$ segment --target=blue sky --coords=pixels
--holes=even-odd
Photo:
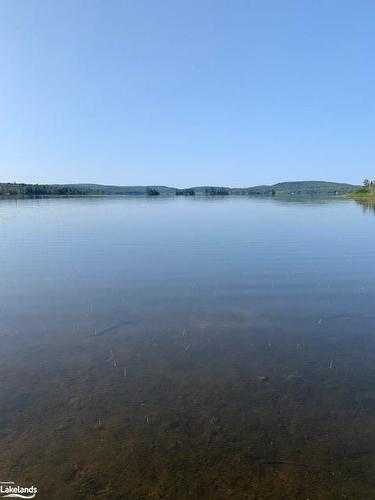
[[[316,179],[358,182],[375,174],[375,30],[375,2],[336,0],[225,0],[130,0],[1,0],[0,5],[0,181],[49,182],[95,182],[113,184],[162,184],[180,186],[208,184],[242,186],[290,180]]]

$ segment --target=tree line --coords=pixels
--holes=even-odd
[[[363,186],[373,192],[375,192],[375,180],[373,180],[365,179],[363,182]]]
[[[0,196],[34,196],[57,195],[67,196],[72,195],[93,195],[104,194],[104,191],[98,189],[80,186],[52,185],[35,184],[15,183],[0,183]]]

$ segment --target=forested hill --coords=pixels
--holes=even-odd
[[[249,188],[249,194],[255,193],[274,194],[281,196],[286,195],[318,195],[323,196],[342,195],[358,189],[358,186],[350,184],[320,181],[298,181],[294,182],[285,182],[279,183],[269,186],[257,186]]]
[[[344,183],[340,183],[321,181],[295,181],[291,182],[284,182],[271,185],[262,185],[243,188],[236,188],[222,187],[218,188],[212,187],[197,187],[191,188],[197,194],[203,193],[210,194],[250,195],[255,196],[290,196],[294,195],[307,196],[334,196],[343,195],[355,191],[359,186]]]
[[[121,186],[90,184],[35,184],[13,183],[0,183],[0,196],[45,196],[54,195],[67,196],[78,195],[82,196],[87,195],[181,195],[189,196],[194,195],[204,195],[208,196],[227,195],[272,196],[291,196],[295,195],[306,196],[338,196],[353,192],[359,188],[359,186],[348,184],[320,181],[298,181],[296,182],[284,182],[271,185],[264,185],[242,188],[237,188],[210,186],[204,186],[192,187],[185,189],[177,189],[172,187],[162,186]]]

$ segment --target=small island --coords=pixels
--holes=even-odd
[[[160,194],[160,193],[157,189],[149,187],[147,187],[145,194],[148,196],[159,196]]]
[[[188,189],[176,189],[175,195],[178,196],[195,196],[195,190],[191,188],[186,188]]]

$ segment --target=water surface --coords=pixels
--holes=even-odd
[[[373,499],[375,495],[375,304],[374,213],[350,200],[251,199],[239,197],[201,198],[96,197],[0,200],[0,399],[1,479],[38,486],[40,498],[211,499]]]

